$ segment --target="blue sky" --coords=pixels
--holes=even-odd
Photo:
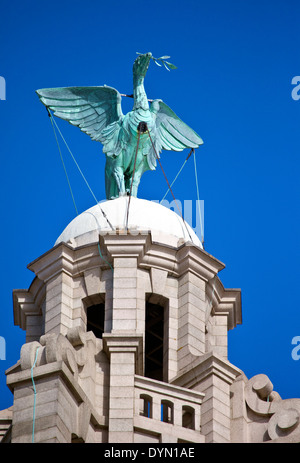
[[[247,377],[260,373],[267,374],[282,398],[300,397],[300,362],[292,359],[292,338],[300,335],[298,291],[299,233],[300,101],[291,99],[292,78],[300,73],[299,1],[293,0],[205,0],[104,1],[54,0],[50,2],[20,1],[6,2],[0,0],[1,16],[0,74],[6,80],[6,101],[0,101],[1,209],[1,296],[0,336],[6,340],[6,360],[0,360],[0,409],[11,406],[13,398],[5,383],[4,371],[18,361],[25,334],[13,321],[12,292],[13,288],[28,288],[34,276],[26,267],[29,263],[51,248],[63,229],[76,215],[47,113],[34,92],[41,87],[109,85],[124,93],[132,93],[132,65],[137,52],[152,52],[154,56],[169,55],[179,69],[169,72],[151,62],[145,82],[148,97],[162,99],[203,138],[205,144],[196,151],[200,196],[205,202],[205,250],[227,265],[219,275],[225,287],[242,289],[243,324],[229,332],[229,360],[244,371]],[[104,157],[101,146],[76,128],[56,120],[97,198],[104,199]],[[78,209],[80,213],[96,203],[67,153],[63,152]],[[163,198],[167,184],[159,168],[144,175],[139,190],[139,197],[151,200]],[[174,195],[180,200],[197,198],[193,163],[190,159],[174,187]],[[161,160],[170,182],[178,171],[188,153],[163,152]],[[132,101],[123,98],[123,113],[131,109]]]

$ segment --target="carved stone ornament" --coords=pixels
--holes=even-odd
[[[35,341],[22,345],[20,360],[21,370],[26,370],[30,368],[34,365],[36,367],[55,362],[64,362],[77,381],[78,379],[78,373],[88,362],[88,351],[86,339],[86,334],[80,328],[76,327],[68,330],[67,336],[51,333],[40,337],[40,342]]]
[[[246,385],[245,390],[245,396],[248,407],[256,414],[260,416],[269,418],[267,425],[267,431],[270,441],[300,443],[300,399],[282,399],[277,392],[273,391],[273,385],[267,376],[262,373],[251,378]]]

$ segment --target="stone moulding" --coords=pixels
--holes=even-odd
[[[208,287],[210,288],[211,298],[212,311],[212,315],[227,315],[228,323],[228,330],[235,328],[238,324],[242,324],[241,299],[241,289],[229,289],[225,288],[219,278],[216,276],[215,278],[209,281]]]
[[[46,289],[43,281],[38,278],[34,278],[29,288],[30,289],[17,289],[13,290],[13,303],[14,323],[19,326],[24,330],[26,330],[26,317],[28,316],[41,315],[41,308],[42,304],[45,299]]]
[[[241,370],[230,363],[229,361],[225,360],[216,354],[208,353],[194,360],[193,364],[186,368],[186,371],[183,370],[177,377],[172,380],[172,384],[190,389],[194,388],[208,377],[208,376],[215,375],[230,385],[234,382],[237,377],[242,374]]]
[[[127,332],[123,332],[117,331],[119,332],[103,334],[103,348],[109,359],[112,353],[133,352],[135,356],[135,371],[142,374],[143,370],[143,335],[134,333]]]
[[[131,235],[129,230],[129,233],[125,235],[121,233],[108,233],[105,235],[99,235],[99,241],[74,248],[70,244],[60,243],[28,265],[28,269],[39,275],[41,280],[46,282],[49,277],[52,277],[63,268],[65,272],[70,275],[75,276],[86,268],[97,264],[104,267],[110,267],[99,257],[98,244],[99,242],[103,256],[111,263],[113,257],[137,257],[140,267],[153,267],[162,268],[168,271],[175,276],[179,276],[189,271],[201,276],[204,280],[209,280],[215,276],[218,272],[225,268],[225,265],[202,249],[191,243],[186,243],[178,247],[174,247],[152,241],[152,236],[151,232],[144,232]]]

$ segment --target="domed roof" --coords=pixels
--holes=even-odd
[[[134,229],[138,231],[146,231],[151,230],[154,241],[161,242],[178,247],[178,241],[181,240],[181,243],[189,241],[202,248],[201,242],[191,227],[186,222],[184,223],[181,217],[172,210],[158,203],[142,199],[131,197],[129,210],[128,223],[128,229]],[[112,200],[101,202],[82,213],[72,220],[56,241],[55,245],[64,242],[78,241],[77,245],[90,241],[87,235],[83,241],[83,235],[92,232],[107,232],[112,230],[110,224],[116,229],[122,229],[126,228],[127,213],[129,198],[125,196]]]

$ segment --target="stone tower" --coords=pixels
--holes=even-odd
[[[201,243],[190,227],[186,227],[176,213],[154,202],[131,198],[128,229],[123,229],[129,197],[122,197],[97,205],[78,216],[69,224],[52,248],[29,265],[35,276],[28,290],[15,290],[13,294],[15,323],[26,331],[26,342],[22,347],[19,362],[7,371],[7,384],[14,395],[13,407],[0,412],[0,428],[3,442],[76,442],[143,443],[278,442],[299,442],[300,399],[282,400],[263,373],[248,380],[240,369],[227,360],[227,332],[241,322],[241,290],[224,288],[218,275],[225,265],[202,249]]]

